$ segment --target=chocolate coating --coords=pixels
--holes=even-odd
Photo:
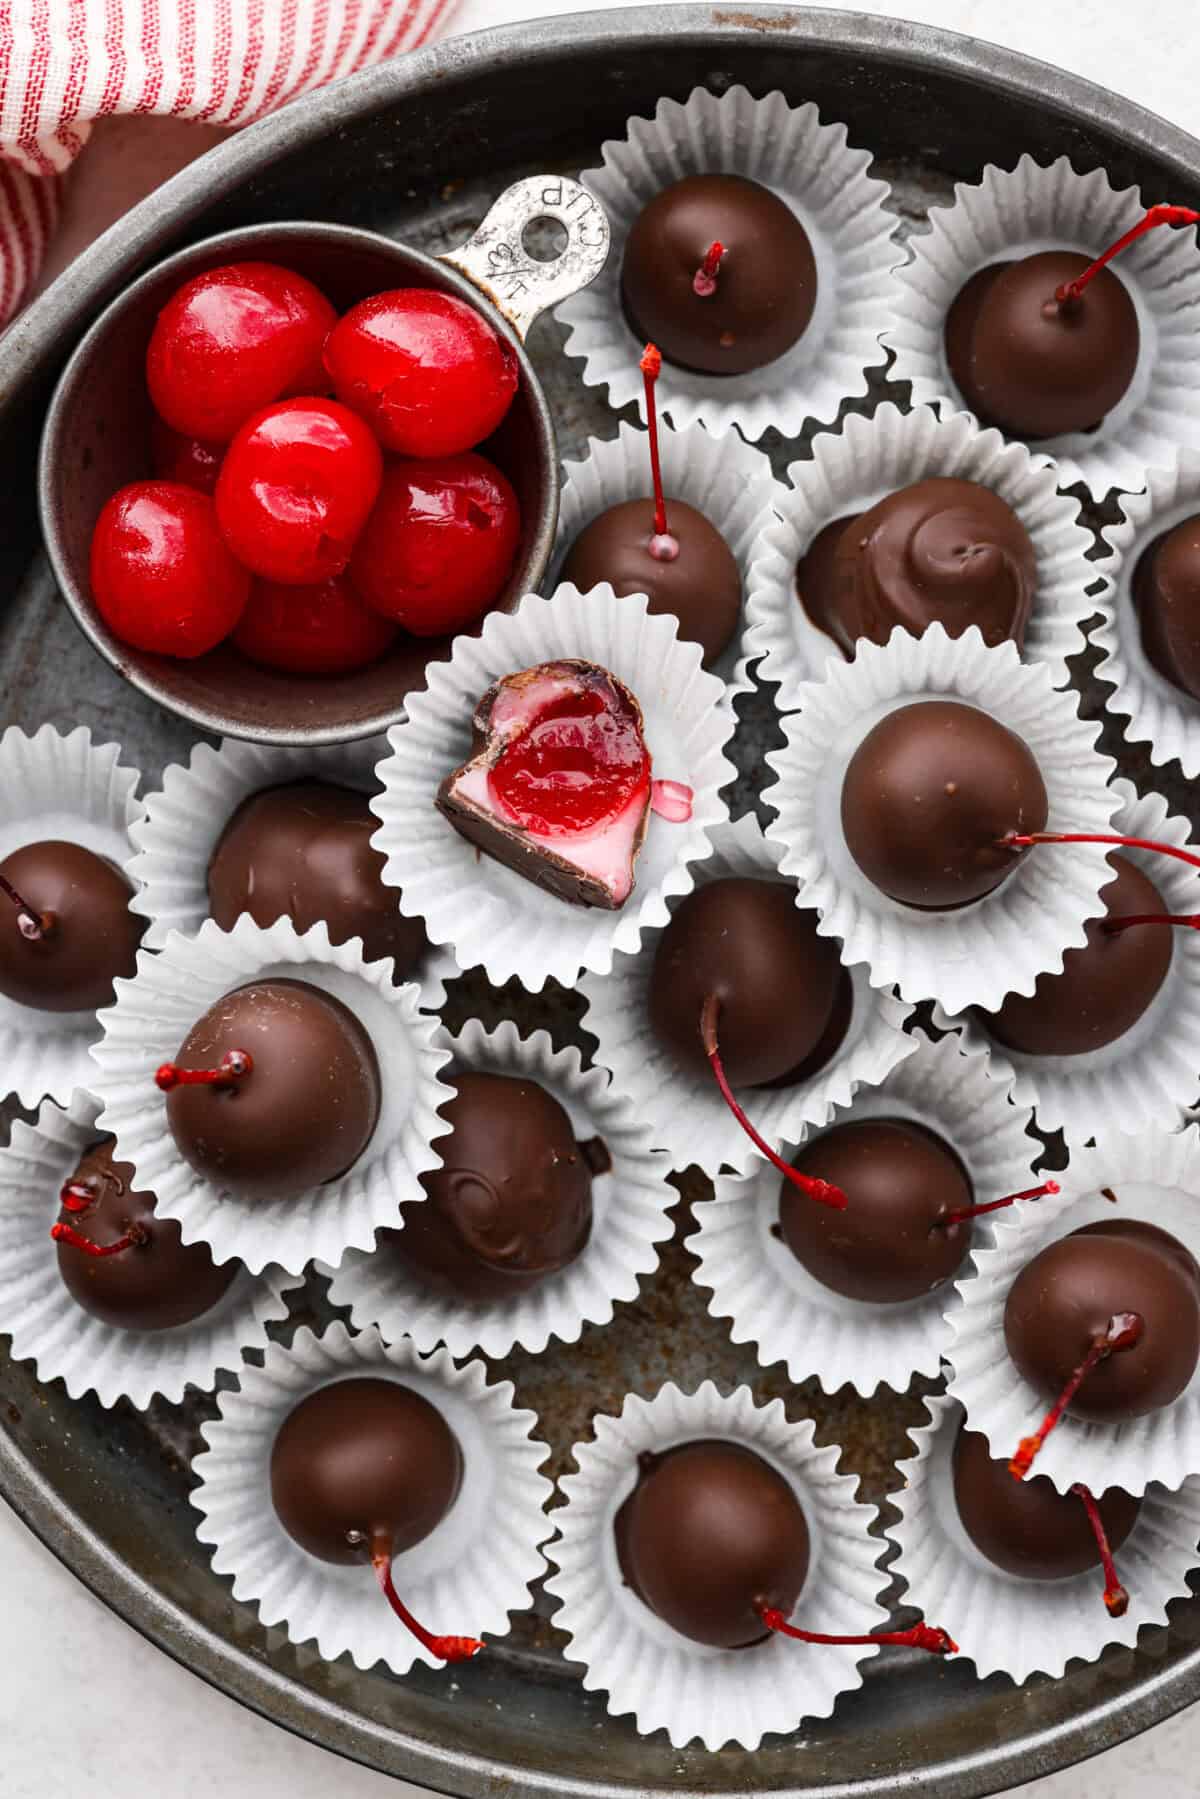
[[[1027,1379],[1049,1397],[1056,1398],[1096,1337],[1119,1312],[1140,1314],[1145,1327],[1138,1343],[1109,1355],[1087,1376],[1068,1409],[1071,1416],[1106,1422],[1138,1417],[1170,1405],[1189,1384],[1200,1356],[1200,1267],[1182,1243],[1154,1225],[1137,1220],[1114,1219],[1086,1226],[1047,1246],[1022,1269],[1009,1292],[1003,1318],[1009,1355]]]
[[[679,904],[656,946],[647,995],[653,1033],[684,1071],[712,1078],[700,1033],[700,1014],[709,995],[719,998],[718,1039],[723,1066],[732,1086],[756,1086],[791,1075],[805,1064],[825,1036],[842,990],[842,971],[835,941],[817,934],[815,913],[797,908],[794,887],[780,881],[727,877],[700,885]]]
[[[285,1419],[275,1439],[270,1460],[271,1499],[283,1528],[308,1553],[328,1563],[356,1564],[372,1552],[397,1555],[425,1539],[452,1508],[462,1481],[461,1447],[439,1410],[420,1394],[394,1380],[358,1376],[322,1386],[300,1402]]]
[[[942,1217],[974,1203],[973,1189],[963,1165],[950,1146],[927,1128],[906,1119],[868,1118],[836,1125],[805,1144],[793,1159],[793,1166],[803,1173],[830,1181],[847,1195],[848,1205],[842,1212],[813,1201],[786,1179],[780,1184],[779,1219],[783,1240],[800,1263],[824,1286],[856,1300],[879,1303],[910,1300],[935,1290],[956,1274],[971,1244],[971,1221],[940,1226]]]
[[[1167,909],[1155,884],[1133,863],[1118,853],[1107,857],[1115,876],[1101,891],[1105,914],[1086,924],[1087,945],[1066,951],[1062,973],[1040,975],[1032,995],[1010,994],[994,1014],[980,1013],[981,1022],[994,1040],[1020,1053],[1041,1056],[1081,1055],[1112,1042],[1129,1030],[1150,1006],[1168,973],[1174,948],[1172,929],[1156,926],[1132,927],[1116,932],[1105,931],[1105,920],[1129,915],[1164,914]]]
[[[1039,768],[1027,744],[990,714],[959,702],[935,700],[914,702],[888,713],[863,739],[847,766],[842,792],[841,817],[848,848],[864,875],[886,894],[904,904],[927,909],[950,909],[981,898],[1013,873],[1023,855],[1002,845],[1007,833],[1035,833],[1045,828],[1049,804]]]
[[[863,514],[840,520],[820,532],[796,570],[799,601],[812,622],[852,658],[858,639],[884,645],[897,625],[918,636],[936,621],[954,638],[975,624],[989,646],[1010,640],[1022,647],[1036,586],[1037,568],[1032,542],[1016,513],[991,489],[966,479],[929,478],[887,496]]]
[[[248,1199],[273,1199],[297,1194],[347,1173],[370,1142],[380,1108],[380,1077],[374,1049],[362,1025],[339,1000],[303,982],[282,977],[250,983],[223,996],[191,1029],[174,1060],[184,1069],[214,1069],[231,1050],[249,1051],[254,1067],[244,1078],[219,1085],[179,1085],[166,1095],[167,1121],[182,1156],[198,1173]]]
[[[1126,286],[1110,267],[1100,270],[1078,299],[1061,304],[1053,298],[1057,287],[1082,275],[1093,259],[1073,251],[1050,251],[988,266],[974,275],[956,297],[946,320],[945,343],[948,367],[968,406],[983,421],[1018,437],[1037,439],[1096,428],[1127,391],[1137,366],[1140,342],[1136,311]]]
[[[701,645],[704,665],[709,667],[730,643],[738,627],[742,600],[741,570],[724,538],[703,514],[683,501],[667,498],[667,528],[680,547],[678,556],[667,562],[650,555],[649,545],[654,532],[654,500],[629,500],[610,507],[585,526],[568,553],[560,577],[584,591],[608,581],[618,596],[646,593],[651,613],[672,616],[678,619],[680,639]]]
[[[1150,544],[1140,556],[1132,580],[1132,596],[1137,614],[1144,654],[1159,674],[1189,696],[1200,699],[1200,513],[1185,520]]]
[[[134,1188],[135,1170],[129,1163],[114,1160],[114,1144],[110,1139],[86,1151],[69,1182],[93,1188],[96,1200],[84,1213],[62,1209],[58,1219],[101,1248],[117,1242],[132,1231],[143,1240],[111,1256],[97,1258],[63,1240],[56,1244],[59,1272],[65,1286],[83,1310],[113,1327],[151,1332],[187,1324],[212,1309],[228,1290],[240,1268],[236,1261],[215,1265],[210,1250],[202,1241],[184,1245],[178,1221],[155,1216],[156,1196]]]
[[[960,1520],[973,1543],[990,1562],[1012,1575],[1035,1580],[1051,1580],[1074,1576],[1102,1566],[1099,1551],[1083,1503],[1072,1493],[1059,1493],[1047,1476],[1033,1475],[1018,1482],[1009,1472],[1008,1461],[993,1459],[986,1437],[963,1428],[953,1454],[954,1493]],[[1115,1553],[1127,1539],[1139,1514],[1141,1500],[1114,1486],[1096,1498],[1111,1550]]]
[[[572,1262],[586,1247],[592,1222],[591,1172],[585,1147],[576,1142],[567,1113],[553,1096],[532,1080],[470,1071],[451,1080],[456,1096],[441,1109],[451,1133],[433,1140],[443,1165],[420,1178],[428,1198],[402,1206],[403,1231],[383,1233],[398,1260],[429,1282],[473,1302],[499,1301],[523,1292]]]
[[[791,208],[767,188],[740,175],[708,174],[687,176],[664,189],[637,215],[626,242],[621,278],[624,304],[636,335],[657,345],[666,361],[717,376],[752,371],[778,358],[796,342],[811,321],[817,293],[817,269],[809,237]],[[718,240],[725,248],[712,295],[701,297],[694,292],[693,280],[711,245]]]
[[[19,1003],[48,1012],[90,1011],[113,1003],[115,978],[134,975],[137,950],[147,922],[128,910],[133,888],[115,864],[78,844],[60,839],[25,844],[0,862],[0,872],[34,914],[53,915],[43,936],[29,940],[19,928],[20,909],[6,894],[0,893],[0,993]]]
[[[409,977],[429,948],[422,921],[406,917],[399,911],[397,890],[383,883],[384,857],[369,844],[379,825],[365,794],[324,781],[310,780],[270,788],[251,796],[236,809],[217,843],[207,872],[211,914],[222,929],[230,929],[244,911],[265,928],[281,917],[290,917],[299,933],[324,920],[334,945],[362,936],[366,961],[393,957],[397,982]]]
[[[760,1642],[766,1633],[755,1607],[765,1605],[790,1615],[800,1594],[809,1566],[809,1533],[799,1501],[787,1480],[756,1452],[726,1440],[699,1440],[641,1458],[638,1481],[613,1523],[623,1581],[664,1621],[693,1641],[729,1649]]]

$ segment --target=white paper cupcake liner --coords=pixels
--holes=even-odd
[[[753,552],[746,604],[745,654],[762,680],[780,683],[779,707],[789,711],[801,683],[820,676],[829,660],[845,661],[839,646],[812,622],[797,596],[796,567],[820,531],[839,518],[864,512],[887,496],[929,477],[948,477],[972,481],[992,490],[1014,510],[1030,537],[1037,561],[1037,582],[1022,655],[1023,661],[1048,665],[1056,687],[1070,679],[1066,659],[1084,649],[1082,622],[1098,609],[1086,590],[1096,579],[1095,565],[1086,559],[1093,535],[1077,523],[1077,502],[1057,492],[1055,473],[1038,463],[1021,443],[1007,443],[996,429],[980,430],[965,413],[942,419],[927,408],[905,413],[886,402],[871,416],[849,415],[837,433],[821,433],[813,442],[811,460],[794,462],[788,470],[791,490],[779,489],[775,518],[768,518]]]
[[[1190,1477],[1174,1492],[1156,1482],[1147,1487],[1134,1528],[1116,1554],[1119,1575],[1129,1594],[1129,1608],[1122,1618],[1109,1617],[1102,1600],[1102,1578],[1099,1568],[1049,1582],[1009,1574],[989,1561],[968,1537],[955,1504],[952,1461],[963,1409],[946,1395],[928,1400],[932,1422],[912,1432],[918,1454],[898,1464],[907,1476],[904,1490],[892,1498],[902,1517],[887,1533],[901,1551],[889,1568],[952,1633],[982,1678],[1000,1671],[1019,1685],[1037,1671],[1058,1678],[1072,1659],[1095,1660],[1110,1643],[1134,1647],[1142,1627],[1165,1624],[1167,1601],[1188,1592],[1187,1572],[1198,1563],[1196,1544],[1200,1534],[1200,1479]]]
[[[637,1481],[637,1455],[696,1440],[728,1439],[754,1450],[788,1480],[802,1506],[811,1539],[810,1568],[793,1617],[798,1626],[838,1634],[861,1634],[881,1627],[887,1615],[876,1599],[884,1580],[878,1571],[879,1539],[867,1535],[877,1509],[857,1503],[855,1477],[837,1473],[839,1447],[816,1448],[812,1421],[788,1423],[781,1399],[759,1408],[744,1385],[726,1397],[708,1380],[690,1395],[669,1382],[649,1401],[630,1394],[618,1416],[597,1415],[594,1440],[576,1446],[573,1455],[580,1472],[560,1482],[569,1503],[554,1514],[560,1533],[548,1553],[557,1570],[546,1584],[563,1602],[554,1623],[571,1637],[568,1658],[585,1666],[584,1687],[607,1691],[610,1714],[631,1713],[643,1735],[663,1727],[678,1749],[698,1738],[711,1751],[731,1741],[753,1751],[768,1732],[792,1732],[804,1718],[827,1717],[841,1693],[862,1685],[861,1662],[879,1653],[875,1647],[815,1647],[774,1635],[752,1648],[724,1650],[691,1642],[654,1614],[622,1581],[612,1529],[617,1512]]]
[[[135,851],[125,870],[138,889],[132,909],[148,919],[144,947],[161,950],[172,930],[191,935],[210,915],[207,881],[209,863],[224,829],[242,802],[265,789],[305,779],[316,779],[370,793],[376,790],[375,767],[388,750],[385,736],[349,744],[297,749],[226,739],[216,748],[197,742],[187,764],[172,764],[164,770],[160,789],[147,797],[144,814],[129,831]],[[422,1009],[437,1010],[445,1003],[445,981],[458,971],[449,953],[434,949],[413,977],[420,989]]]
[[[93,745],[90,731],[81,725],[65,736],[46,723],[32,737],[11,725],[0,739],[0,861],[30,842],[61,840],[75,842],[122,867],[130,856],[130,828],[141,815],[142,805],[136,796],[140,772],[121,764],[118,744]],[[22,1105],[35,1108],[46,1095],[66,1104],[76,1088],[90,1086],[93,1073],[88,1051],[101,1032],[95,1011],[51,1012],[28,1007],[0,994],[0,1066],[4,1071],[4,1091],[14,1093]]]
[[[578,984],[589,1005],[582,1026],[597,1039],[596,1061],[611,1074],[614,1090],[634,1105],[647,1126],[654,1146],[667,1152],[673,1169],[695,1165],[714,1176],[724,1167],[743,1174],[761,1163],[761,1154],[731,1114],[711,1076],[684,1071],[652,1032],[647,994],[660,930],[649,934],[639,956],[618,958],[610,976],[588,976]],[[852,1021],[836,1054],[808,1080],[784,1088],[743,1088],[737,1093],[758,1130],[770,1143],[799,1140],[806,1126],[824,1124],[835,1107],[847,1104],[859,1087],[877,1084],[916,1050],[918,1040],[902,1030],[910,1009],[887,992],[873,988],[862,966],[850,969],[854,990]],[[778,880],[780,851],[766,839],[752,815],[713,829],[710,855],[693,871],[697,887],[728,876]]]
[[[530,992],[540,992],[549,977],[572,985],[583,968],[606,974],[617,950],[636,951],[645,929],[667,921],[667,900],[692,888],[691,864],[706,854],[711,827],[727,816],[719,791],[735,772],[723,752],[735,726],[730,708],[721,705],[722,683],[701,669],[699,646],[679,642],[673,618],[649,615],[644,595],[618,599],[607,584],[583,594],[567,583],[547,599],[527,594],[512,614],[490,614],[478,636],[457,639],[449,662],[430,665],[427,691],[409,697],[407,719],[388,733],[392,753],[377,769],[384,790],[371,801],[382,822],[372,842],[386,857],[385,877],[401,888],[401,911],[423,918],[432,943],[451,945],[461,969],[480,965],[496,986],[515,975]],[[478,702],[497,679],[557,658],[578,658],[599,664],[627,685],[640,703],[655,777],[685,783],[694,793],[691,821],[675,825],[651,813],[630,897],[619,911],[569,904],[475,849],[434,807],[439,783],[472,753],[471,720]]]
[[[949,1390],[964,1405],[971,1428],[986,1434],[995,1456],[1013,1456],[1022,1438],[1034,1432],[1053,1399],[1024,1378],[1007,1353],[1004,1336],[1004,1307],[1015,1277],[1042,1249],[1088,1224],[1124,1219],[1149,1221],[1170,1233],[1200,1258],[1200,1131],[1190,1128],[1172,1135],[1106,1136],[1094,1148],[1075,1151],[1061,1181],[1064,1192],[999,1216],[993,1246],[977,1254],[975,1272],[957,1284],[961,1303],[951,1314],[952,1341],[947,1353],[953,1369]],[[1200,1471],[1200,1369],[1173,1405],[1125,1422],[1094,1422],[1066,1414],[1044,1443],[1033,1467],[1063,1491],[1080,1481],[1098,1491],[1116,1484],[1137,1495],[1153,1480],[1173,1488]],[[1118,1195],[1116,1207],[1102,1195],[1106,1187]]]
[[[1031,993],[1039,973],[1061,970],[1064,950],[1086,942],[1085,921],[1101,912],[1097,894],[1111,876],[1102,845],[1036,845],[999,887],[972,904],[951,911],[921,911],[890,899],[861,873],[846,844],[841,822],[841,791],[846,768],[861,740],[886,714],[919,699],[950,699],[990,711],[1026,743],[1037,759],[1048,794],[1048,831],[1108,832],[1119,798],[1107,785],[1115,764],[1096,750],[1100,727],[1077,717],[1078,696],[1054,691],[1047,668],[1022,665],[1012,643],[988,648],[975,626],[953,641],[935,624],[919,640],[897,628],[886,645],[860,644],[854,663],[828,663],[825,679],[796,690],[797,712],[781,721],[787,745],[765,758],[780,779],[763,796],[777,814],[766,835],[782,847],[781,871],[799,880],[799,904],[819,909],[821,933],[841,939],[843,961],[867,963],[873,985],[898,987],[908,1000],[936,999],[952,1012],[974,1003],[993,1010],[1008,992]]]
[[[658,432],[665,499],[683,500],[698,510],[723,536],[742,572],[744,625],[752,550],[772,518],[781,492],[766,457],[733,433],[715,437],[697,423],[679,431],[664,423]],[[583,459],[565,465],[554,566],[556,576],[575,541],[585,526],[610,507],[652,494],[647,432],[623,422],[614,440],[590,439]],[[726,698],[751,688],[742,660],[741,626],[711,671],[726,684]]]
[[[1200,779],[1200,702],[1161,675],[1145,655],[1132,594],[1133,577],[1143,552],[1162,535],[1200,511],[1200,450],[1182,449],[1166,467],[1148,472],[1146,492],[1120,500],[1121,522],[1107,527],[1102,534],[1110,552],[1094,566],[1108,578],[1108,590],[1093,608],[1102,613],[1102,623],[1092,632],[1091,641],[1105,652],[1095,667],[1096,678],[1115,686],[1107,707],[1125,720],[1125,737],[1132,743],[1148,745],[1150,762],[1161,767],[1177,758],[1185,779]]]
[[[78,1306],[59,1276],[57,1252],[49,1232],[59,1213],[59,1191],[100,1133],[97,1123],[98,1101],[78,1090],[65,1110],[47,1099],[34,1125],[15,1121],[9,1146],[0,1152],[0,1331],[11,1337],[13,1359],[34,1361],[40,1381],[61,1378],[72,1399],[94,1390],[101,1404],[110,1407],[123,1397],[143,1409],[157,1396],[179,1402],[188,1386],[211,1389],[219,1371],[239,1369],[244,1350],[266,1348],[266,1325],[287,1316],[286,1292],[299,1283],[273,1267],[256,1277],[242,1270],[219,1302],[201,1317],[170,1329],[150,1331],[114,1328]]]
[[[894,308],[882,341],[894,354],[893,379],[911,381],[914,402],[937,403],[952,410],[969,410],[947,367],[943,331],[950,306],[970,277],[986,266],[1048,250],[1072,250],[1095,257],[1144,215],[1145,206],[1136,188],[1116,191],[1101,168],[1080,176],[1064,156],[1046,168],[1024,154],[1012,171],[989,166],[978,184],[956,184],[954,205],[931,210],[929,232],[911,240],[912,260],[895,274]],[[1177,446],[1200,447],[1200,264],[1194,231],[1162,227],[1132,244],[1111,266],[1130,294],[1137,314],[1142,346],[1129,390],[1096,432],[1076,432],[1031,443],[1032,452],[1055,459],[1060,486],[1083,482],[1100,497],[1110,488],[1142,489],[1148,468],[1169,462]]]
[[[1069,1146],[1083,1146],[1099,1133],[1174,1131],[1200,1085],[1200,933],[1186,928],[1171,929],[1172,952],[1169,970],[1157,996],[1133,1027],[1112,1043],[1067,1057],[1035,1056],[1012,1050],[993,1038],[973,1010],[952,1018],[938,1009],[934,1021],[942,1028],[960,1030],[965,1044],[990,1055],[993,1072],[1012,1082],[1015,1102],[1035,1108],[1040,1129],[1063,1131]],[[1186,820],[1171,813],[1164,798],[1156,793],[1140,798],[1131,783],[1118,779],[1111,785],[1122,803],[1111,828],[1116,832],[1189,847],[1190,827]],[[1170,914],[1200,914],[1200,871],[1155,852],[1126,848],[1118,852],[1152,878]]]
[[[346,1653],[364,1671],[381,1662],[400,1675],[417,1663],[444,1666],[407,1631],[380,1594],[370,1566],[328,1564],[306,1553],[284,1530],[270,1501],[269,1468],[273,1442],[285,1419],[305,1396],[333,1382],[358,1377],[393,1380],[435,1405],[461,1445],[463,1483],[451,1510],[424,1540],[392,1561],[396,1589],[417,1618],[434,1633],[505,1636],[511,1613],[529,1604],[529,1586],[545,1568],[540,1546],[551,1532],[543,1512],[553,1487],[538,1471],[548,1452],[545,1444],[531,1439],[536,1414],[512,1406],[514,1388],[508,1380],[489,1384],[480,1361],[457,1367],[444,1350],[422,1359],[407,1341],[386,1348],[374,1330],[354,1336],[336,1322],[321,1337],[303,1328],[288,1349],[273,1344],[261,1368],[243,1368],[238,1392],[220,1396],[220,1418],[201,1429],[208,1447],[192,1463],[199,1482],[189,1501],[202,1516],[196,1535],[212,1549],[215,1572],[233,1577],[233,1598],[256,1605],[263,1626],[282,1625],[295,1643],[313,1641],[326,1661]]]
[[[156,1193],[159,1213],[179,1220],[184,1241],[205,1240],[219,1261],[236,1255],[255,1274],[274,1262],[291,1272],[301,1271],[310,1258],[336,1264],[347,1247],[369,1247],[379,1225],[393,1222],[397,1205],[424,1197],[418,1177],[440,1160],[430,1141],[444,1125],[436,1110],[452,1093],[439,1077],[448,1053],[438,1040],[436,1020],[419,1012],[417,988],[392,985],[390,961],[363,964],[359,941],[332,947],[323,923],[300,936],[285,918],[264,930],[244,914],[227,934],[208,920],[191,939],[172,932],[161,955],[140,954],[136,977],[117,983],[117,1004],[100,1015],[105,1033],[94,1049],[92,1088],[104,1106],[99,1125],[116,1136],[119,1154],[136,1168],[139,1185]],[[299,978],[341,1000],[362,1023],[375,1048],[380,1070],[381,1109],[374,1133],[364,1153],[343,1177],[295,1196],[249,1201],[197,1174],[179,1154],[166,1122],[165,1097],[155,1086],[155,1069],[175,1057],[190,1028],[225,992],[272,975]]]
[[[636,1299],[639,1275],[652,1273],[658,1262],[657,1245],[673,1232],[667,1212],[679,1195],[666,1181],[667,1163],[653,1152],[636,1108],[613,1090],[601,1069],[583,1070],[577,1048],[557,1050],[545,1030],[522,1039],[512,1021],[503,1021],[491,1035],[472,1019],[458,1037],[446,1039],[452,1059],[447,1075],[468,1070],[522,1076],[538,1083],[567,1110],[577,1142],[600,1137],[612,1158],[612,1171],[592,1178],[593,1221],[589,1241],[577,1259],[533,1288],[504,1300],[477,1302],[431,1290],[418,1273],[406,1270],[388,1249],[348,1253],[332,1280],[330,1296],[335,1306],[349,1305],[354,1326],[377,1325],[386,1341],[407,1334],[421,1352],[441,1343],[457,1358],[477,1348],[492,1358],[506,1354],[515,1344],[537,1353],[554,1337],[564,1342],[576,1342],[585,1323],[608,1324],[615,1301]]]
[[[883,1385],[901,1393],[915,1374],[937,1377],[950,1334],[945,1316],[950,1284],[913,1300],[881,1304],[856,1300],[832,1291],[814,1276],[771,1231],[778,1223],[781,1174],[762,1164],[747,1180],[718,1179],[713,1200],[696,1208],[698,1226],[687,1245],[700,1262],[693,1279],[712,1294],[709,1307],[714,1317],[730,1319],[733,1341],[753,1343],[764,1368],[783,1360],[793,1383],[815,1376],[831,1395],[847,1383],[869,1398]],[[826,1128],[866,1118],[899,1118],[922,1124],[948,1143],[968,1171],[977,1204],[1034,1185],[1030,1164],[1040,1146],[1026,1132],[1031,1114],[1011,1104],[1010,1083],[989,1073],[986,1053],[963,1053],[956,1038],[918,1039],[916,1051],[874,1087],[861,1089],[849,1105],[838,1109]],[[972,1250],[992,1241],[990,1217],[973,1221]],[[806,1131],[804,1142],[819,1141],[822,1131]]]
[[[579,179],[604,205],[612,226],[612,252],[598,280],[555,310],[569,330],[565,353],[584,359],[583,380],[608,388],[611,406],[644,405],[639,359],[644,346],[626,320],[620,294],[625,241],[636,216],[664,187],[691,173],[726,173],[752,178],[771,189],[799,218],[813,245],[818,280],[816,307],[806,331],[786,354],[748,374],[719,376],[684,370],[664,361],[657,389],[659,404],[678,428],[698,422],[719,433],[736,426],[753,442],[772,426],[786,436],[797,436],[807,420],[833,420],[843,400],[867,393],[866,370],[884,362],[879,335],[890,317],[895,220],[885,209],[888,187],[868,174],[871,153],[849,148],[844,124],[822,124],[814,102],[792,108],[778,90],[759,100],[739,85],[718,96],[698,87],[683,104],[663,98],[652,119],[630,118],[626,138],[604,143],[602,167],[584,171]]]

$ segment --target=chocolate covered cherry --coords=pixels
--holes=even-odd
[[[1200,699],[1200,514],[1184,520],[1149,545],[1140,556],[1133,575],[1132,592],[1144,653],[1154,669],[1175,687],[1195,699]]]
[[[60,839],[25,844],[0,862],[0,993],[23,1005],[49,1012],[91,1011],[113,1003],[115,978],[132,977],[146,921],[129,911],[133,888],[114,863],[78,844]]]
[[[225,639],[239,622],[250,594],[250,577],[230,549],[219,528],[213,500],[190,485],[156,480],[131,483],[110,497],[97,519],[90,546],[91,597],[102,619],[122,643],[139,650],[187,659],[201,656]]]
[[[111,1140],[89,1148],[62,1189],[60,1217],[52,1233],[57,1245],[58,1269],[64,1284],[83,1311],[116,1328],[143,1331],[173,1329],[203,1316],[223,1298],[240,1270],[236,1260],[216,1265],[205,1242],[183,1243],[178,1221],[155,1216],[156,1196],[136,1189],[133,1165],[113,1159],[115,1146]]]
[[[1037,762],[1025,742],[989,713],[955,701],[932,700],[909,703],[890,712],[866,734],[849,761],[842,788],[841,816],[847,847],[863,874],[886,895],[904,904],[925,909],[950,909],[984,897],[1015,871],[1023,853],[1005,844],[1006,835],[1042,832],[1048,817],[1047,794]]]

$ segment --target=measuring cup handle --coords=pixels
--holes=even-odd
[[[468,278],[499,309],[522,340],[540,313],[590,284],[602,270],[609,254],[610,225],[602,205],[577,182],[565,176],[545,175],[523,178],[501,193],[471,239],[439,257]],[[567,241],[560,255],[545,262],[531,257],[523,244],[523,233],[533,221],[545,218],[556,220],[567,230]]]

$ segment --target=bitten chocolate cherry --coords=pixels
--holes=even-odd
[[[1183,520],[1148,546],[1140,557],[1133,574],[1132,591],[1143,649],[1149,662],[1168,682],[1191,697],[1200,699],[1200,514]]]
[[[64,1284],[81,1309],[112,1327],[137,1331],[165,1330],[189,1323],[209,1312],[223,1297],[240,1271],[236,1260],[216,1265],[205,1242],[183,1244],[179,1222],[156,1216],[156,1196],[136,1188],[133,1165],[115,1159],[112,1140],[90,1147],[62,1188],[60,1218],[51,1233],[57,1244],[58,1269]]]
[[[146,921],[128,910],[133,889],[114,863],[76,843],[63,840],[47,840],[23,845],[0,862],[0,993],[21,1004],[49,1012],[90,1011],[113,1003],[115,978],[132,977]]]
[[[166,1093],[167,1122],[179,1151],[197,1173],[247,1200],[284,1198],[340,1177],[352,1167],[370,1142],[380,1109],[380,1076],[374,1049],[364,1028],[341,1001],[300,980],[275,978],[253,982],[224,995],[199,1020],[182,1043],[176,1062],[159,1069],[158,1084]]]

